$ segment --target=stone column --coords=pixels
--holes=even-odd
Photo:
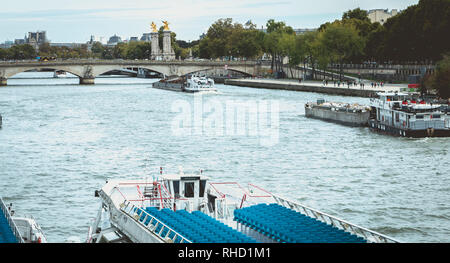
[[[7,86],[7,79],[5,78],[0,78],[0,86]]]
[[[157,32],[152,32],[151,35],[151,60],[160,60],[161,54],[160,55],[159,40],[159,33]]]
[[[175,53],[171,45],[171,31],[163,31],[163,59],[166,60],[175,60]]]
[[[78,83],[81,85],[94,85],[95,83],[95,78],[79,78],[80,82]]]

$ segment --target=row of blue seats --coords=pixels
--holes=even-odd
[[[184,210],[180,210],[175,212],[167,208],[160,210],[154,207],[148,207],[144,210],[149,214],[153,216],[166,225],[189,240],[194,243],[252,243],[256,241],[224,224],[214,219],[199,211],[195,211],[191,213]],[[166,228],[159,234],[163,237],[166,236],[169,230]],[[160,223],[155,230],[158,234],[162,230],[162,225]],[[175,233],[172,232],[167,236],[173,240]],[[141,214],[140,220],[141,222],[145,219],[145,214]],[[148,217],[144,224],[148,225],[151,221]],[[179,243],[182,238],[177,237],[174,242]],[[158,223],[154,219],[151,224],[155,225]]]
[[[6,218],[4,216],[1,210],[0,211],[0,243],[17,243],[17,240],[14,234],[11,230]]]
[[[277,204],[259,204],[257,205],[235,210],[234,215],[235,220],[279,242],[296,243],[362,243],[367,242],[362,238],[357,236],[295,211]]]

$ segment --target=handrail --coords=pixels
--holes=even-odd
[[[160,237],[164,240],[168,237],[173,243],[177,237],[180,237],[181,239],[180,243],[192,243],[191,241],[159,220],[155,217],[151,215],[141,208],[138,207],[125,199],[120,207],[121,211],[122,211],[134,219],[140,224],[153,233]],[[169,229],[164,237],[162,235],[164,229]],[[162,225],[162,228],[157,233],[156,230],[159,225]],[[175,235],[171,238],[169,238],[169,234],[173,232]],[[150,220],[146,226],[145,223],[150,217]],[[144,216],[142,223],[139,219]],[[155,226],[151,223],[156,221]]]
[[[331,225],[351,233],[362,237],[366,239],[367,241],[375,243],[400,243],[400,242],[392,238],[376,232],[356,225],[335,217],[327,214],[306,206],[299,204],[277,196],[273,195],[273,197],[277,203],[285,207],[292,209],[305,215],[314,218]]]
[[[0,207],[7,220],[10,227],[18,243],[22,243],[24,242],[18,229],[7,208],[3,201],[3,200],[0,196]]]

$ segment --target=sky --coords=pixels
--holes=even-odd
[[[2,1],[0,12],[0,42],[22,38],[29,32],[46,31],[48,40],[54,43],[86,43],[92,35],[106,39],[115,34],[125,39],[135,36],[140,38],[143,33],[151,32],[150,25],[153,20],[159,28],[164,20],[169,22],[170,29],[177,34],[177,40],[193,41],[199,39],[200,35],[206,32],[211,24],[221,18],[232,18],[234,22],[244,23],[250,20],[260,28],[270,19],[281,21],[294,28],[318,28],[321,24],[341,18],[344,12],[358,7],[365,10],[376,9],[404,9],[411,5],[417,4],[419,0],[307,0],[180,0],[161,1],[147,0],[21,0],[17,1]]]

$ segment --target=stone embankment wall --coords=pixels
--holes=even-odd
[[[239,79],[239,80],[228,79],[224,81],[226,85],[241,86],[245,87],[260,88],[270,89],[291,90],[296,91],[313,92],[322,93],[334,95],[349,96],[366,97],[372,98],[373,97],[377,97],[376,92],[372,90],[356,89],[349,88],[325,87],[314,85],[309,85],[306,83],[297,83],[277,81],[269,82],[271,81],[262,81],[260,82],[252,80],[251,81]]]

